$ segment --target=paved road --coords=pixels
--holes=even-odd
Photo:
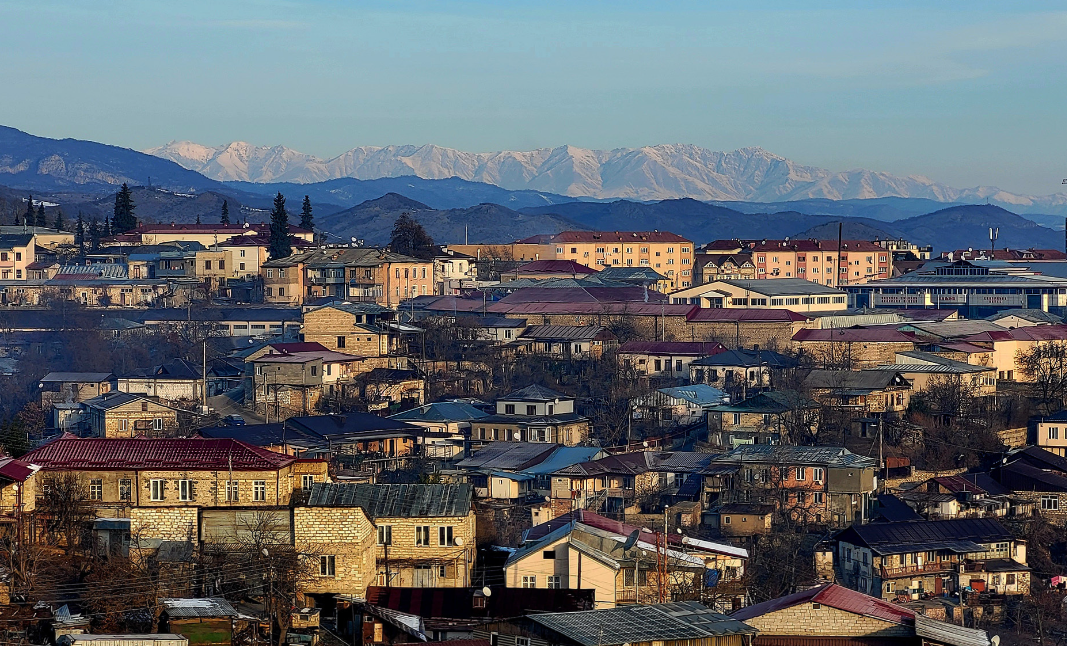
[[[241,405],[244,395],[243,386],[216,396],[208,398],[208,405],[223,417],[233,414],[239,415],[249,424],[258,424],[266,422],[264,417]]]

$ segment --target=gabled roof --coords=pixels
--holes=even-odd
[[[673,451],[662,452],[643,451],[611,455],[594,461],[579,463],[557,471],[556,474],[574,476],[590,476],[610,474],[635,475],[651,471],[698,472],[708,464],[716,455],[708,453]]]
[[[878,555],[884,555],[919,551],[946,550],[962,553],[979,552],[985,550],[979,544],[1013,541],[1014,535],[994,518],[966,518],[960,519],[898,523],[885,523],[850,526],[838,535],[837,540],[867,546]]]
[[[415,421],[430,422],[439,422],[470,421],[487,417],[487,413],[469,404],[462,402],[438,402],[427,404],[390,416],[390,418],[407,422]]]
[[[1014,328],[998,331],[988,331],[966,337],[962,341],[970,343],[987,343],[1009,341],[1039,341],[1062,340],[1067,339],[1067,325],[1062,324],[1056,325],[1038,325]]]
[[[370,519],[409,517],[417,518],[466,516],[471,510],[472,487],[468,484],[353,484],[317,483],[313,486],[307,505],[313,507],[361,507]]]
[[[499,469],[520,471],[540,463],[548,458],[554,449],[555,445],[548,445],[541,443],[496,441],[477,449],[456,464],[457,468],[472,469]]]
[[[757,294],[769,296],[781,296],[819,294],[845,296],[845,292],[837,288],[807,280],[803,278],[773,278],[769,279],[737,279],[715,280],[708,284],[722,283]]]
[[[0,478],[6,479],[15,482],[23,482],[28,478],[39,470],[39,466],[26,461],[10,457],[0,457]]]
[[[699,406],[712,406],[720,404],[727,399],[726,393],[720,389],[704,384],[693,384],[686,386],[671,387],[659,389],[658,392],[673,398],[683,400],[691,404]]]
[[[142,400],[150,403],[155,406],[166,407],[160,403],[142,396],[121,391],[114,390],[84,401],[82,404],[88,408],[95,408],[103,410],[110,410],[127,404],[136,401]]]
[[[106,470],[129,469],[180,470],[254,470],[259,469],[272,471],[287,466],[296,460],[292,457],[262,449],[231,439],[180,438],[152,439],[140,437],[130,439],[82,438],[64,435],[26,454],[22,459],[40,466],[46,470]]]
[[[821,404],[804,396],[796,391],[789,390],[765,391],[764,392],[734,404],[723,405],[715,407],[714,411],[721,412],[756,413],[779,414],[798,409],[811,409],[820,408]]]
[[[804,384],[807,388],[820,390],[864,392],[872,392],[892,388],[905,388],[910,387],[910,383],[899,373],[887,370],[862,370],[858,371],[838,370],[820,370],[811,371],[804,380]]]
[[[164,611],[170,618],[201,618],[224,617],[237,617],[238,613],[224,598],[167,598],[158,600]]]
[[[512,273],[516,274],[525,273],[534,273],[558,275],[584,275],[597,273],[597,270],[587,266],[571,260],[538,260],[520,266],[511,271],[505,273]]]
[[[114,378],[113,373],[95,372],[50,372],[41,379],[41,383],[99,383],[109,381]]]
[[[572,326],[566,325],[533,325],[527,327],[519,337],[523,339],[573,340],[578,341],[595,339],[603,333],[614,337],[607,329],[601,326],[593,325]]]
[[[1015,317],[1038,324],[1062,324],[1064,319],[1051,313],[1038,309],[1021,308],[1021,309],[1002,310],[986,318],[986,320],[995,322],[1008,317]]]
[[[670,242],[685,243],[690,241],[679,235],[665,231],[582,231],[572,230],[548,236],[536,235],[519,241],[520,244],[535,244],[581,242],[629,242],[633,243],[642,242]]]
[[[715,458],[709,468],[714,469],[717,465],[730,464],[757,463],[793,465],[809,465],[848,468],[864,468],[877,466],[877,459],[856,454],[843,447],[823,446],[809,446],[753,444],[738,446],[727,453]]]
[[[686,318],[691,322],[784,322],[794,322],[807,321],[809,317],[794,311],[786,309],[732,308],[694,308]]]
[[[869,617],[903,625],[914,625],[915,612],[904,607],[878,599],[836,584],[826,584],[803,591],[743,608],[731,614],[733,618],[744,621],[807,603],[818,603],[864,617]]]
[[[132,377],[141,378],[184,380],[197,380],[201,379],[201,366],[182,358],[174,358],[162,364],[153,367],[149,369],[135,372],[130,375]]]
[[[917,340],[913,335],[902,332],[891,326],[881,326],[868,328],[846,328],[804,329],[800,330],[792,337],[794,342],[833,342],[856,343],[913,343]]]
[[[798,365],[797,361],[791,357],[769,350],[749,350],[744,348],[729,350],[699,359],[693,361],[690,365],[695,366],[751,367],[764,366],[771,368],[789,368]]]
[[[358,440],[366,436],[378,436],[395,437],[419,435],[425,430],[418,426],[368,413],[352,412],[341,415],[324,415],[292,417],[286,420],[287,427],[301,429],[328,438],[335,438],[342,441],[346,439]]]

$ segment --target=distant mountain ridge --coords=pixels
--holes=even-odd
[[[215,148],[191,142],[171,142],[144,152],[170,160],[219,181],[314,183],[343,177],[362,179],[413,176],[429,179],[457,178],[491,184],[510,190],[533,190],[573,197],[604,199],[619,198],[649,201],[682,198],[762,202],[776,202],[813,199],[841,200],[892,197],[921,198],[943,203],[988,201],[1018,209],[1035,209],[1039,212],[1067,212],[1067,193],[1038,197],[1015,194],[992,187],[954,188],[919,175],[900,177],[887,173],[860,169],[840,172],[802,165],[758,147],[722,152],[687,144],[669,144],[608,150],[594,150],[570,146],[520,151],[473,153],[432,145],[359,146],[331,159],[320,159],[282,146],[258,147],[239,141]]]

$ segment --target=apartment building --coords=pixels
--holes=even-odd
[[[673,233],[662,231],[566,231],[550,236],[538,236],[524,240],[519,243],[540,243],[546,247],[546,253],[541,257],[572,261],[597,269],[616,266],[650,267],[667,279],[665,287],[672,290],[694,285],[694,245],[690,240]]]
[[[260,264],[264,282],[264,300],[269,303],[301,304],[309,298],[331,297],[358,302],[373,302],[385,307],[395,308],[404,300],[422,295],[433,295],[435,291],[434,264],[432,260],[423,260],[374,248],[326,248],[295,253],[285,258],[269,260]]]

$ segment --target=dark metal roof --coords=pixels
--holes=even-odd
[[[856,454],[843,447],[821,446],[806,446],[753,444],[739,446],[723,455],[715,458],[713,464],[727,464],[758,463],[796,465],[821,465],[829,467],[854,468],[876,467],[877,459]]]
[[[499,398],[502,401],[524,401],[551,402],[560,399],[570,399],[570,398],[546,387],[534,384],[512,392]]]
[[[467,469],[489,469],[522,470],[541,463],[549,457],[557,446],[540,443],[495,441],[476,450],[467,457],[457,463],[457,467]]]
[[[897,497],[891,494],[880,494],[877,496],[878,506],[876,512],[885,520],[891,522],[920,521],[924,519],[904,502]]]
[[[862,370],[858,371],[838,370],[812,370],[804,380],[804,386],[811,389],[828,390],[834,391],[840,389],[846,390],[875,391],[893,387],[906,388],[911,385],[905,378],[896,372],[885,370]]]
[[[628,341],[618,348],[618,354],[678,355],[687,356],[707,357],[725,352],[726,348],[723,344],[713,341],[681,342],[659,341]]]
[[[758,350],[735,349],[708,356],[694,361],[689,365],[698,366],[710,366],[749,367],[766,366],[770,368],[785,368],[797,366],[797,361],[791,357],[767,350]]]
[[[361,507],[370,518],[417,517],[439,517],[466,516],[471,510],[472,490],[470,484],[352,484],[318,483],[313,486],[308,505],[314,507]]]
[[[223,598],[209,598],[201,599],[186,598],[172,599],[159,599],[164,611],[171,619],[182,618],[236,617],[239,613]]]
[[[940,549],[965,553],[983,550],[977,545],[1014,540],[1012,533],[994,518],[966,518],[948,520],[858,525],[851,526],[838,535],[837,540],[864,545],[879,555]]]
[[[533,325],[527,327],[520,336],[522,339],[576,340],[593,340],[603,333],[611,334],[605,327],[593,325],[581,326],[557,325]]]
[[[528,619],[585,646],[609,646],[627,643],[640,642],[691,640],[727,635],[754,634],[755,629],[739,621],[712,611],[695,601],[653,605],[637,605],[598,610],[563,613],[528,614]]]

